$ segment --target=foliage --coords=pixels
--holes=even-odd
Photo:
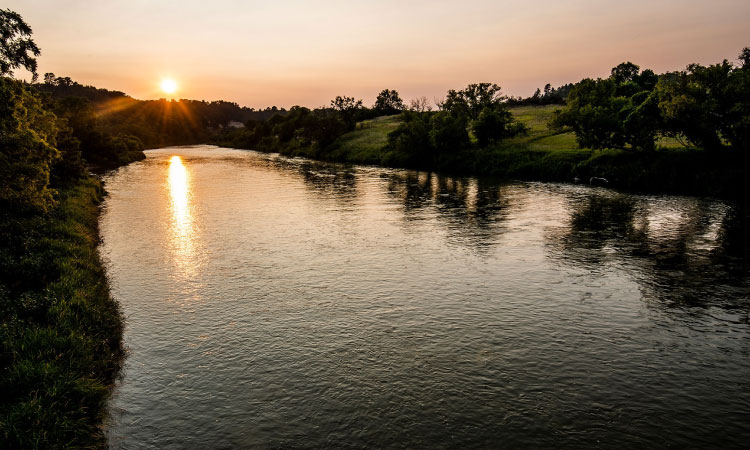
[[[8,9],[4,10],[0,9],[0,76],[12,75],[15,69],[22,67],[32,73],[34,82],[37,78],[37,63],[36,59],[41,53],[38,47],[31,38],[32,30],[19,14]]]
[[[637,65],[626,61],[612,69],[610,78],[604,79],[584,79],[571,89],[565,109],[561,110],[550,124],[557,129],[572,129],[580,146],[595,149],[617,148],[621,149],[654,150],[658,139],[667,136],[706,150],[718,150],[728,145],[735,149],[747,148],[750,136],[750,77],[747,69],[750,51],[745,48],[739,58],[741,65],[737,67],[728,61],[708,66],[690,64],[685,71],[670,72],[659,76],[650,70],[641,71]]]
[[[430,114],[410,112],[404,112],[402,116],[403,122],[394,130],[388,134],[388,144],[393,150],[399,154],[408,156],[404,158],[408,165],[413,166],[434,164],[433,139],[431,132]]]
[[[54,190],[49,186],[51,168],[60,157],[60,153],[55,147],[55,139],[58,131],[55,116],[43,108],[40,99],[19,82],[5,77],[0,77],[0,203],[4,208],[48,210],[54,203]]]
[[[476,83],[468,85],[465,89],[457,91],[453,89],[449,90],[442,105],[442,109],[451,113],[456,116],[463,115],[467,116],[470,120],[476,120],[483,109],[488,108],[501,108],[505,99],[500,93],[501,89],[497,84],[491,83]]]
[[[467,129],[468,123],[466,116],[459,114],[452,114],[447,111],[440,111],[431,115],[430,124],[430,130],[429,134],[432,146],[438,155],[459,150],[465,148],[469,143],[469,137]]]
[[[571,83],[568,83],[554,89],[551,84],[547,83],[544,87],[544,90],[538,88],[532,96],[526,98],[518,97],[509,97],[506,103],[510,106],[539,105],[546,105],[557,104],[564,105],[571,89],[575,86]]]
[[[750,88],[747,70],[735,67],[726,60],[721,63],[706,67],[693,63],[684,71],[668,73],[660,78],[656,89],[666,132],[672,135],[683,136],[690,142],[707,150],[715,150],[721,148],[725,140],[736,148],[747,147],[750,130]]]
[[[377,96],[373,109],[378,115],[392,115],[397,114],[404,110],[405,108],[403,101],[396,90],[383,89]]]
[[[346,126],[347,130],[353,129],[359,117],[359,113],[363,107],[363,100],[356,100],[352,97],[342,96],[338,96],[330,102],[331,108],[339,114],[339,116]]]
[[[504,108],[501,109],[485,107],[480,113],[477,119],[472,124],[472,130],[480,146],[486,146],[490,144],[515,135],[525,133],[525,127],[521,124],[514,121],[513,116],[509,110]]]
[[[0,393],[0,448],[19,449],[91,448],[104,446],[106,442],[100,426],[106,414],[106,400],[124,354],[121,343],[122,321],[117,304],[110,296],[104,271],[96,249],[98,208],[103,192],[100,182],[88,177],[60,191],[60,201],[46,213],[27,213],[14,209],[0,209]]]

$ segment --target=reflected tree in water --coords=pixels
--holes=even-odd
[[[445,176],[430,172],[409,172],[390,173],[387,177],[387,191],[392,197],[400,200],[403,204],[404,218],[406,222],[421,220],[424,214],[434,215],[443,224],[450,238],[456,241],[478,249],[489,247],[496,242],[503,229],[502,224],[507,218],[511,203],[508,193],[511,187],[486,180],[473,178],[457,178]]]
[[[747,208],[699,199],[680,198],[674,199],[648,199],[619,194],[597,194],[571,199],[569,224],[548,234],[550,256],[561,259],[594,273],[615,269],[627,270],[639,285],[646,301],[661,306],[736,309],[747,320],[747,313],[750,306],[750,243],[746,231],[750,222]]]

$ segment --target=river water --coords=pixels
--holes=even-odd
[[[640,196],[584,186],[447,177],[432,173],[337,165],[206,146],[148,150],[146,159],[105,176],[108,193],[101,218],[102,254],[127,323],[125,339],[129,354],[110,406],[109,440],[112,448],[135,449],[332,448],[589,448],[740,447],[750,443],[750,215],[743,208],[717,200],[668,196]]]

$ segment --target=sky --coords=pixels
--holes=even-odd
[[[164,97],[158,86],[163,78],[172,78],[179,84],[178,98],[233,101],[250,107],[305,105],[311,107],[326,105],[337,95],[355,96],[371,105],[380,89],[397,89],[404,100],[424,96],[431,100],[442,98],[448,89],[459,89],[472,82],[493,82],[502,86],[505,95],[528,96],[548,82],[555,86],[589,77],[606,77],[613,66],[627,60],[659,72],[682,69],[690,63],[712,64],[724,59],[735,60],[743,47],[750,46],[750,1],[746,0],[494,0],[314,0],[210,0],[96,0],[4,0],[4,6],[21,14],[34,31],[33,38],[42,50],[38,73],[52,72],[82,83],[124,92],[140,100]]]

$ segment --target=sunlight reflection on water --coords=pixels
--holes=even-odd
[[[189,448],[579,448],[730,447],[750,441],[750,214],[736,204],[692,197],[630,195],[602,188],[546,183],[520,183],[401,170],[328,164],[245,151],[199,146],[151,150],[146,159],[106,176],[107,195],[101,216],[102,252],[115,295],[127,316],[125,338],[129,351],[122,378],[110,404],[113,420],[108,432],[112,448],[176,449]]]
[[[167,179],[172,213],[171,228],[173,256],[176,264],[185,278],[190,278],[194,276],[197,270],[194,252],[195,231],[191,209],[190,173],[180,157],[176,155],[170,159]]]

